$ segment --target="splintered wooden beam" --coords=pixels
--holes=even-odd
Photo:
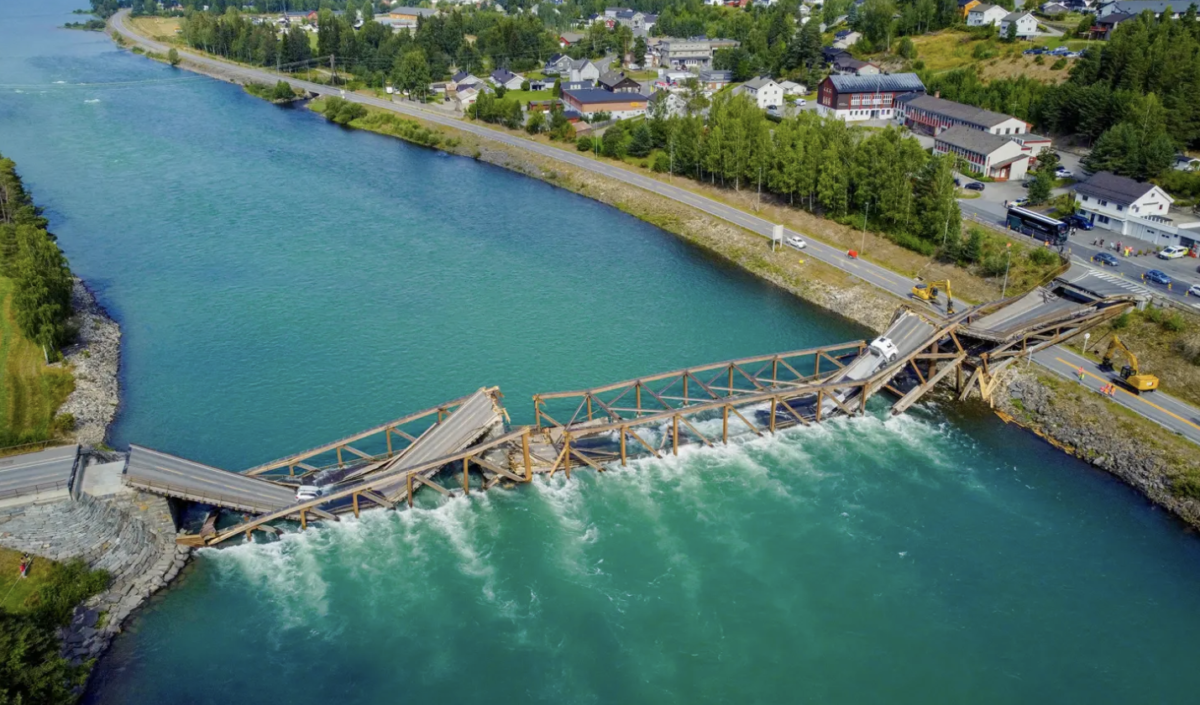
[[[470,461],[504,478],[517,482],[525,482],[524,478],[511,472],[511,471],[504,469],[498,465],[480,457],[472,457]]]
[[[806,420],[785,400],[782,405],[787,412],[804,426],[810,426],[811,424]]]
[[[358,493],[358,496],[369,500],[383,507],[390,509],[394,509],[396,504],[374,491],[370,490],[365,490]]]
[[[738,411],[736,407],[731,407],[731,411],[748,427],[757,435],[761,437],[764,435],[755,425],[751,423]]]
[[[577,450],[572,450],[572,455],[599,472],[604,472],[605,470],[603,467],[592,460],[587,456]]]
[[[418,474],[410,475],[414,480],[439,492],[448,497],[452,497],[453,495],[450,490]]]
[[[331,521],[340,521],[340,519],[335,515],[325,510],[320,509],[316,507],[311,507],[306,510],[323,519]]]
[[[982,373],[981,368],[976,367],[969,376],[959,395],[958,400],[962,401],[966,400],[977,381]]]
[[[935,386],[938,382],[960,366],[962,360],[966,354],[960,356],[956,362],[944,365],[943,368],[930,377],[926,383],[915,388],[893,405],[892,410],[893,415],[902,413],[910,406],[921,398],[924,394]]]
[[[844,413],[848,416],[853,416],[856,414],[843,404],[844,403],[839,400],[836,393],[831,393],[825,397],[832,402]],[[860,394],[864,394],[865,390],[860,390]]]

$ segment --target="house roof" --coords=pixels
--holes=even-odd
[[[1137,15],[1126,13],[1113,13],[1095,21],[1098,26],[1110,25],[1114,26],[1121,22],[1134,18]]]
[[[626,81],[628,81],[640,86],[640,83],[631,78],[627,77],[623,72],[608,71],[600,76],[598,83],[604,86],[614,86]]]
[[[1144,11],[1149,10],[1157,15],[1165,12],[1167,8],[1171,8],[1173,13],[1181,14],[1187,11],[1190,5],[1198,5],[1194,0],[1175,0],[1174,2],[1161,0],[1119,0],[1112,4],[1113,12],[1117,12],[1137,15]]]
[[[582,80],[580,81],[570,81],[562,82],[559,86],[564,90],[577,90],[594,88],[595,82],[591,80]]]
[[[1154,184],[1139,182],[1133,179],[1116,175],[1110,172],[1097,172],[1086,181],[1078,183],[1074,187],[1076,192],[1082,194],[1116,202],[1122,204],[1131,204],[1155,188]]]
[[[505,68],[499,69],[492,71],[491,78],[501,84],[505,84],[514,79],[518,79],[522,78],[518,75]]]
[[[749,80],[743,83],[742,87],[757,90],[775,82],[770,77],[760,76]]]
[[[724,70],[702,70],[699,74],[700,79],[704,81],[724,81],[728,82],[732,80],[732,71]]]
[[[1008,138],[996,135],[959,124],[939,134],[936,138],[936,142],[941,142],[967,150],[974,153],[988,155],[1007,145],[1012,141]]]
[[[905,102],[908,106],[917,108],[948,117],[955,120],[985,128],[994,127],[1013,118],[1007,115],[994,112],[929,95],[918,95],[907,98]]]
[[[571,68],[574,70],[580,70],[592,63],[589,59],[585,58],[574,60],[571,63]]]
[[[405,7],[390,7],[387,14],[410,16],[418,16],[429,17],[437,14],[439,10],[427,8]]]
[[[1018,11],[1007,14],[1003,19],[1003,21],[1008,22],[1015,22],[1026,16],[1032,16],[1031,12]]]
[[[988,4],[981,4],[974,7],[969,10],[969,14],[982,14],[987,12],[993,9],[1005,9],[996,5]]]
[[[924,92],[925,88],[918,76],[914,73],[899,73],[864,76],[846,75],[832,75],[828,78],[839,93],[870,93],[884,91],[888,92],[919,91]]]
[[[868,62],[856,59],[848,54],[842,54],[835,57],[832,63],[837,69],[856,70],[871,64]]]
[[[589,88],[585,89],[563,89],[564,96],[569,96],[582,103],[614,103],[647,102],[646,97],[636,93],[615,93],[601,89]]]

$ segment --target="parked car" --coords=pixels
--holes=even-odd
[[[1187,249],[1181,246],[1173,245],[1165,248],[1157,253],[1158,258],[1166,260],[1182,258],[1187,254]]]
[[[803,107],[807,105],[807,100],[803,98],[797,98],[794,103],[797,107]]]
[[[1044,48],[1040,47],[1035,47],[1024,51],[1023,54],[1028,55],[1039,55],[1045,53]]]
[[[1073,172],[1061,166],[1056,169],[1055,174],[1056,178],[1062,179],[1063,178],[1068,178],[1073,176]]]
[[[1071,228],[1078,228],[1081,230],[1090,230],[1095,227],[1087,216],[1082,216],[1077,213],[1073,213],[1062,220],[1063,223],[1067,223]]]
[[[980,182],[971,182],[964,187],[968,190],[978,191],[981,192],[985,190],[984,184]]]
[[[1144,280],[1154,283],[1166,286],[1172,284],[1172,279],[1165,273],[1159,270],[1149,270],[1144,275]]]
[[[1094,228],[1094,224],[1087,217],[1080,214],[1072,214],[1063,219],[1064,222],[1073,227],[1084,230],[1091,230]]]
[[[1200,285],[1193,285],[1188,289],[1187,294],[1190,296],[1200,296]]]
[[[785,242],[787,245],[796,249],[802,249],[806,248],[807,244],[803,239],[797,236],[792,236],[787,238]]]
[[[1111,253],[1105,252],[1099,252],[1092,259],[1092,261],[1105,266],[1115,267],[1119,266],[1119,259]]]
[[[1029,198],[1022,198],[1011,202],[1009,205],[1017,207],[1025,207],[1029,202]]]

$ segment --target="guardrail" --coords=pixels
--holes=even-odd
[[[31,487],[24,487],[7,490],[0,492],[0,499],[25,495],[26,494],[35,494],[46,491],[57,489],[64,489],[69,487],[69,481],[64,480],[60,480],[52,483],[44,483]]]

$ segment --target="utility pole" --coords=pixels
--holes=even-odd
[[[759,167],[758,182],[758,190],[756,206],[756,211],[757,213],[761,206],[761,197],[762,175],[762,166],[761,163]]]
[[[865,237],[867,233],[867,224],[869,221],[869,209],[870,203],[869,199],[866,205],[866,209],[864,221],[862,241],[860,246],[859,253],[860,257],[864,253],[865,249]]]

